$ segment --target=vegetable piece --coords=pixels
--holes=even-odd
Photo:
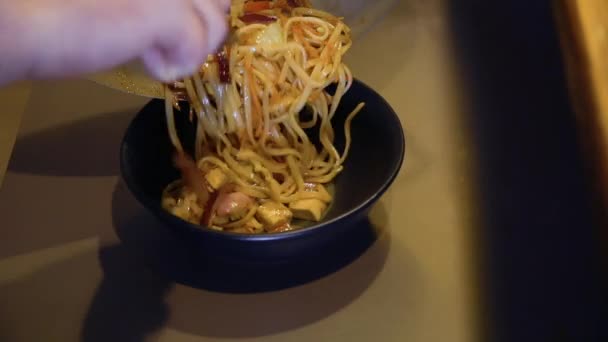
[[[250,13],[254,13],[269,9],[273,6],[270,5],[272,5],[271,1],[249,1],[244,4],[244,11],[246,14]]]
[[[318,199],[326,203],[327,203],[331,202],[332,198],[328,191],[326,189],[322,184],[314,183],[305,183],[305,190],[308,192],[313,192],[317,193],[319,197]]]
[[[231,193],[225,193],[220,195],[217,201],[216,211],[216,215],[226,217],[239,218],[243,217],[254,203],[253,199],[243,193],[239,192],[233,192]]]
[[[231,83],[230,68],[228,54],[225,50],[216,54],[215,58],[218,64],[218,70],[220,82],[225,83]]]
[[[295,218],[311,221],[319,222],[327,208],[327,204],[319,199],[304,199],[292,202],[289,207],[292,211]]]
[[[215,217],[216,209],[219,195],[219,191],[215,192],[212,192],[206,206],[204,208],[203,213],[200,224],[204,226],[211,227],[213,221]]]
[[[206,173],[205,178],[208,184],[213,191],[218,190],[224,185],[225,185],[228,180],[228,178],[226,174],[219,168],[214,168],[210,170],[210,171]]]
[[[285,223],[278,226],[272,228],[267,231],[269,232],[274,233],[278,233],[290,231],[293,229],[289,223]]]
[[[272,23],[266,27],[256,39],[256,43],[260,45],[276,45],[285,44],[286,42],[283,35],[283,31],[281,27],[278,23]]]
[[[239,18],[242,21],[246,24],[259,23],[265,24],[266,23],[271,23],[277,21],[277,18],[272,16],[268,16],[256,13],[247,13],[249,14],[245,14]]]
[[[200,224],[208,227],[212,227],[211,226],[216,215],[217,208],[218,204],[218,199],[224,194],[234,191],[235,187],[233,184],[226,184],[217,191],[210,193],[210,197],[205,206],[204,205],[204,209]]]
[[[292,220],[292,212],[286,207],[282,204],[274,201],[267,201],[258,208],[256,215],[256,218],[266,227],[272,229],[288,223]]]
[[[286,0],[287,4],[292,8],[303,7],[311,7],[311,5],[309,1],[305,0]]]

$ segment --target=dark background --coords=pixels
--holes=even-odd
[[[568,98],[564,69],[551,1],[451,1],[449,6],[450,30],[463,76],[470,87],[472,99],[469,123],[479,158],[477,170],[484,223],[477,235],[480,282],[482,294],[483,341],[608,341],[608,321],[605,252],[602,248],[606,228],[596,218],[600,208],[596,201],[588,163],[584,160],[575,116]]]

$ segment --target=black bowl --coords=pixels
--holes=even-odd
[[[189,248],[207,255],[250,262],[284,262],[313,255],[320,249],[335,241],[355,227],[357,222],[367,215],[371,207],[389,187],[397,175],[404,160],[405,142],[403,130],[397,115],[386,101],[378,94],[360,81],[355,81],[351,89],[344,97],[334,118],[333,125],[336,131],[336,146],[340,152],[344,146],[343,125],[346,117],[361,101],[366,103],[365,107],[352,122],[352,146],[343,171],[334,181],[335,193],[334,201],[322,222],[292,232],[258,235],[245,235],[222,232],[191,224],[165,212],[161,207],[161,195],[165,186],[180,176],[171,163],[173,148],[168,137],[163,102],[159,100],[153,100],[140,111],[130,125],[123,140],[121,150],[121,172],[126,184],[137,200],[170,228]],[[193,145],[195,127],[188,119],[187,108],[181,108],[184,112],[176,115],[176,125],[185,148]]]

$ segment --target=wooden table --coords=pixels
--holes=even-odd
[[[474,179],[467,169],[469,144],[461,129],[463,109],[458,99],[460,86],[456,80],[443,1],[401,1],[388,17],[354,47],[348,61],[356,75],[382,94],[398,112],[408,135],[407,160],[402,172],[377,208],[377,218],[388,233],[352,265],[318,281],[287,290],[261,294],[239,295],[212,292],[166,282],[117,237],[116,227],[136,224],[144,214],[119,180],[118,145],[128,122],[147,100],[120,93],[83,80],[32,83],[30,88],[5,90],[4,96],[14,102],[17,95],[24,100],[9,113],[11,125],[0,127],[0,136],[7,137],[2,151],[10,150],[19,120],[21,124],[12,157],[0,191],[0,341],[24,341],[224,341],[236,338],[241,341],[473,341],[476,311],[469,238],[473,225],[468,198]],[[388,63],[376,63],[379,50],[385,51]],[[147,241],[147,233],[141,233],[141,241]]]
[[[567,65],[572,100],[580,122],[581,132],[586,150],[585,154],[591,166],[591,174],[597,184],[601,203],[599,209],[600,214],[604,214],[604,219],[608,219],[608,173],[608,1],[602,0],[561,0],[557,2],[556,11],[560,29],[564,54]]]

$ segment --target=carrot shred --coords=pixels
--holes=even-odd
[[[249,82],[249,88],[250,96],[252,103],[252,125],[255,130],[255,135],[259,136],[262,129],[263,129],[262,114],[262,106],[260,102],[258,97],[257,86],[254,74],[252,65],[251,56],[247,56],[245,62],[246,76]]]
[[[310,58],[315,58],[320,57],[318,53],[310,44],[304,37],[304,31],[302,27],[298,24],[294,24],[293,27],[294,38],[302,45],[303,45]]]

